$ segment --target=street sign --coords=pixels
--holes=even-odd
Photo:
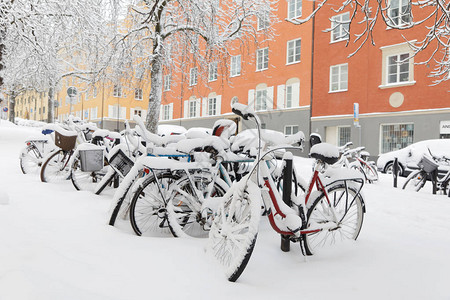
[[[4,112],[8,112],[8,108],[6,107],[4,107],[3,110]]]
[[[354,125],[357,126],[359,125],[359,103],[354,103],[353,105]]]
[[[77,95],[77,91],[76,87],[69,87],[67,90],[67,95],[70,97],[76,97]]]

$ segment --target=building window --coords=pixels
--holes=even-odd
[[[232,56],[231,59],[231,77],[233,77],[241,75],[241,55],[236,55],[238,56]]]
[[[288,19],[293,19],[301,17],[302,13],[302,0],[288,0]]]
[[[338,65],[332,66],[330,68],[330,92],[334,92],[345,91],[348,89],[348,64],[340,64],[342,65]]]
[[[288,40],[287,47],[287,64],[290,64],[300,62],[301,46],[301,39],[297,39],[289,41]]]
[[[171,75],[169,74],[170,75],[165,75],[164,78],[164,91],[169,91],[171,88]]]
[[[347,40],[349,37],[350,16],[349,12],[334,16],[331,19],[331,42],[334,42],[343,40]]]
[[[163,120],[170,120],[170,105],[164,105],[163,108]]]
[[[91,119],[97,119],[97,116],[98,108],[96,107],[92,108],[91,109]]]
[[[267,110],[267,90],[263,89],[265,90],[257,90],[256,93],[255,110],[258,111],[263,111]]]
[[[391,0],[390,2],[389,0],[388,18],[388,22],[389,24],[397,26],[406,25],[410,23],[412,19],[411,10],[411,1],[409,0]]]
[[[142,110],[138,109],[134,109],[134,115],[138,115],[140,118],[142,115]]]
[[[351,127],[349,126],[341,126],[343,127],[338,127],[338,146],[342,146],[351,141]]]
[[[409,56],[408,52],[403,54],[393,55],[387,57],[387,72],[388,70],[387,79],[388,79],[387,83],[390,84],[405,82],[410,82],[409,73]]]
[[[189,116],[190,118],[197,117],[197,101],[193,100],[194,101],[189,101]]]
[[[41,113],[45,114],[45,107],[41,108],[43,109],[43,112]]]
[[[389,124],[385,125],[381,125],[381,153],[384,153],[405,148],[413,143],[414,131],[414,124]]]
[[[113,97],[122,97],[122,90],[121,86],[117,85],[114,85],[113,93]]]
[[[299,130],[299,129],[298,125],[286,125],[284,129],[284,134],[287,135],[292,135],[296,134]]]
[[[209,116],[213,116],[217,114],[217,100],[214,96],[213,98],[209,98],[207,104],[207,111]]]
[[[290,108],[292,107],[293,93],[293,87],[292,85],[288,85],[287,87],[286,85],[286,108]]]
[[[259,71],[263,70],[268,69],[268,47],[260,49],[257,50],[257,69],[255,70]]]
[[[93,97],[96,98],[98,93],[98,90],[96,86],[94,86],[93,89]]]
[[[198,75],[198,71],[197,68],[191,68],[190,71],[190,86],[193,86],[197,84]]]
[[[138,100],[143,100],[143,90],[140,88],[136,88],[135,91],[135,99]]]
[[[263,13],[259,16],[258,17],[257,26],[257,30],[262,30],[268,28],[270,25],[270,11],[269,10],[262,12]]]
[[[218,63],[216,62],[211,62],[210,64],[209,62],[208,71],[209,71],[208,74],[209,74],[208,79],[210,82],[213,81],[217,80],[218,67]]]

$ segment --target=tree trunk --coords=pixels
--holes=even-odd
[[[157,56],[153,62],[152,66],[151,75],[151,88],[149,97],[149,101],[146,120],[146,127],[150,132],[157,133],[157,129],[159,118],[161,101],[162,91],[162,77],[163,73],[162,66],[162,60],[160,56]]]
[[[16,94],[14,90],[10,95],[9,98],[9,121],[13,123],[15,122],[15,112]]]
[[[54,89],[52,85],[49,89],[48,94],[48,105],[47,118],[47,122],[49,123],[53,123],[54,121],[54,110],[55,104],[53,100],[54,96]]]

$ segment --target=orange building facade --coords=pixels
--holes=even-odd
[[[312,24],[297,26],[284,19],[298,17],[309,14],[312,10],[312,2],[297,0],[279,1],[276,8],[278,21],[273,24],[264,24],[258,22],[258,33],[262,40],[264,36],[263,26],[273,26],[276,36],[272,39],[255,45],[251,43],[250,48],[234,51],[226,62],[211,62],[207,68],[206,75],[201,76],[198,70],[203,66],[197,66],[193,63],[189,66],[185,66],[188,71],[184,74],[180,73],[165,73],[163,80],[164,85],[160,116],[160,124],[174,124],[189,127],[211,127],[217,119],[226,118],[239,119],[231,111],[231,103],[236,101],[253,106],[261,119],[264,127],[292,134],[300,130],[309,132],[309,110],[311,99],[312,34]],[[254,125],[239,123],[237,127],[241,130]]]
[[[363,145],[373,156],[404,147],[420,140],[450,137],[445,128],[450,128],[450,97],[448,81],[434,86],[430,73],[435,66],[432,61],[427,64],[416,64],[427,60],[433,49],[428,49],[415,56],[408,43],[421,39],[427,34],[423,25],[406,30],[392,29],[380,19],[373,31],[375,46],[368,42],[354,55],[348,58],[361,44],[353,43],[354,34],[361,33],[363,25],[352,22],[350,33],[351,39],[347,46],[349,11],[335,12],[329,8],[337,9],[341,3],[336,1],[330,2],[309,22],[299,26],[286,21],[297,6],[302,8],[300,18],[305,17],[312,11],[312,1],[289,0],[279,2],[276,12],[280,22],[272,25],[277,35],[274,39],[249,50],[247,55],[236,52],[240,57],[240,74],[233,73],[233,57],[229,62],[228,74],[220,73],[203,81],[190,82],[193,74],[185,74],[184,80],[177,74],[165,74],[160,124],[175,124],[187,127],[210,127],[217,118],[236,118],[231,113],[230,104],[235,101],[253,106],[266,128],[281,131],[288,135],[301,129],[307,136],[311,132],[320,134],[324,141],[340,146],[351,140],[356,145]],[[396,24],[407,24],[414,15],[415,20],[425,16],[426,10],[416,10],[411,16],[408,1],[393,1],[388,12]],[[261,57],[266,47],[268,55],[267,65]],[[297,45],[300,50],[299,59],[295,56]],[[246,124],[241,124],[239,130],[246,129]],[[359,114],[354,114],[355,102]]]
[[[333,20],[347,21],[351,12],[345,10],[339,13],[323,10],[315,17],[313,96],[311,115],[311,130],[320,134],[328,142],[341,145],[348,141],[364,146],[374,155],[402,148],[418,141],[450,137],[444,126],[450,123],[450,86],[448,81],[433,86],[433,78],[428,77],[435,66],[433,60],[426,64],[417,64],[427,60],[434,49],[427,49],[416,56],[407,42],[420,41],[427,33],[424,25],[401,31],[390,28],[380,19],[373,31],[375,46],[368,42],[351,58],[347,57],[355,51],[360,44],[350,41],[347,48],[348,34],[345,34],[346,24],[336,22],[332,24]],[[426,11],[414,8],[411,15],[407,1],[395,1],[387,13],[393,16],[391,22],[400,25],[424,18]],[[353,21],[349,36],[362,32],[362,26]],[[354,114],[354,103],[359,107],[359,115]],[[330,28],[335,28],[330,32],[322,32]]]

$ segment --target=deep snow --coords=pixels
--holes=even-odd
[[[31,299],[60,300],[105,299],[327,299],[450,299],[450,198],[442,195],[432,195],[430,185],[417,193],[392,188],[392,177],[381,174],[380,182],[364,188],[367,210],[359,241],[337,245],[305,260],[296,244],[288,254],[279,251],[279,238],[272,230],[264,216],[254,252],[247,268],[237,283],[228,283],[222,272],[203,251],[207,240],[152,237],[137,237],[128,229],[119,229],[106,225],[113,191],[97,196],[87,192],[76,192],[70,181],[59,184],[45,184],[40,182],[38,175],[23,175],[20,170],[18,156],[24,140],[38,129],[17,127],[2,121],[0,127],[0,196],[10,200],[0,205],[0,300]],[[297,159],[297,165],[308,177],[311,170],[309,160]]]

